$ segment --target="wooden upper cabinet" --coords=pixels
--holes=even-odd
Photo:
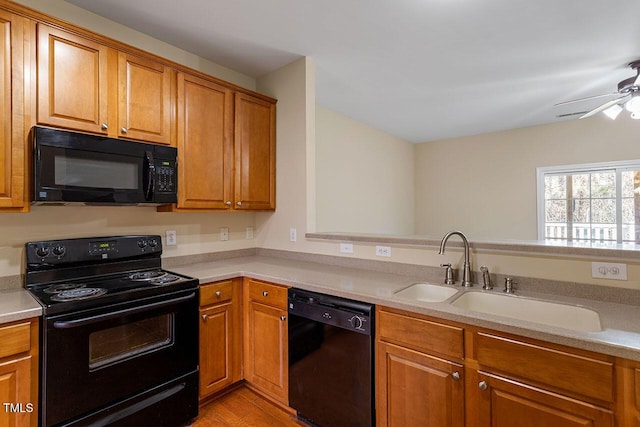
[[[37,27],[38,37],[37,59],[38,69],[38,96],[37,119],[38,123],[90,132],[107,134],[109,126],[116,123],[109,118],[109,79],[116,79],[114,60],[110,62],[109,57],[115,55],[114,51],[98,43],[39,23]]]
[[[37,122],[41,124],[131,139],[164,144],[172,144],[172,118],[175,99],[172,78],[175,74],[169,67],[151,60],[117,51],[98,42],[41,23],[37,25],[38,39],[37,60],[38,74],[38,91]]]
[[[167,66],[142,58],[118,52],[118,105],[119,136],[151,142],[170,144],[172,132],[172,76],[174,72]]]
[[[227,88],[207,80],[182,73],[178,73],[178,134],[177,138],[179,154],[178,208],[213,209],[228,209],[233,202],[233,92]]]
[[[25,19],[0,10],[0,112],[1,116],[0,127],[0,209],[11,211],[28,210],[27,192],[27,171],[26,162],[28,154],[26,138],[24,113],[25,103],[24,95],[25,83],[23,76],[29,73],[28,56],[25,51]]]
[[[235,105],[236,112],[235,117],[234,141],[235,145],[235,209],[264,210],[275,210],[275,104],[243,93],[237,93]]]

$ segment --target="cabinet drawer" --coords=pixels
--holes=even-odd
[[[205,306],[229,300],[232,298],[233,290],[233,280],[226,281],[202,285],[200,289],[200,306]]]
[[[635,401],[636,407],[639,411],[640,409],[640,368],[636,368],[634,371],[635,375],[635,380],[634,382],[635,386],[634,391],[635,389]]]
[[[464,330],[461,328],[385,311],[378,310],[378,339],[397,344],[426,353],[435,353],[452,358],[460,359],[464,358]]]
[[[8,326],[0,327],[0,343],[3,343],[0,347],[0,358],[10,356],[16,354],[30,351],[30,323],[28,322]]]
[[[581,355],[502,337],[483,333],[478,333],[476,337],[477,361],[481,367],[490,367],[495,371],[499,371],[509,375],[543,384],[573,393],[594,398],[602,401],[613,402],[614,396],[613,383],[614,367],[612,362],[595,359]]]
[[[287,301],[288,291],[287,287],[271,284],[253,280],[249,280],[249,299],[286,310],[287,308]]]

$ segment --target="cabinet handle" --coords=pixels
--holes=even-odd
[[[202,317],[202,320],[206,322],[208,317],[208,315],[204,314],[200,317]]]
[[[221,291],[219,290],[215,292],[216,297],[218,297],[218,299],[221,295]]]
[[[237,206],[242,206],[242,201],[238,201],[237,203],[236,201]]]
[[[481,383],[480,381],[478,385],[481,391],[482,389],[483,391],[487,389],[488,387],[487,383],[485,381],[481,381]]]
[[[225,203],[226,206],[231,206],[232,204],[232,202],[230,201],[228,201],[226,202]]]
[[[108,126],[107,123],[102,123],[101,128],[103,130],[108,130]]]
[[[127,133],[127,128],[123,127],[122,126],[121,131],[124,135],[125,134]]]
[[[267,291],[263,291],[262,294],[265,298],[266,297],[269,295],[269,292]]]
[[[286,319],[286,317],[287,316],[283,315],[280,317],[281,321],[285,321]]]
[[[457,380],[456,381],[460,380],[460,373],[456,371],[457,372],[452,373],[452,376],[453,380]]]

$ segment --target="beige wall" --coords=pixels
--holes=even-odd
[[[640,121],[631,119],[624,113],[614,122],[601,114],[591,118],[448,140],[418,144],[415,151],[416,185],[416,234],[439,236],[452,229],[462,229],[472,240],[495,240],[510,239],[537,240],[536,193],[536,167],[624,160],[640,159],[640,144],[638,140]]]
[[[317,106],[316,113],[316,231],[393,234],[414,234],[414,149],[412,144],[324,107]]]

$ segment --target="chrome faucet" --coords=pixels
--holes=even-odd
[[[461,285],[465,287],[469,287],[473,286],[470,276],[471,276],[470,268],[469,251],[469,245],[468,241],[466,237],[462,232],[458,231],[449,231],[443,238],[441,242],[440,247],[439,254],[445,254],[445,247],[448,240],[452,235],[456,235],[460,236],[463,242],[464,246],[464,260],[462,281]]]

